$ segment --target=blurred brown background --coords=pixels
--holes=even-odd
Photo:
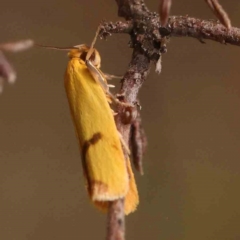
[[[138,210],[127,218],[127,239],[202,240],[231,240],[240,239],[240,196],[239,192],[240,180],[239,170],[240,148],[240,48],[207,41],[207,44],[200,44],[197,40],[188,38],[176,38],[171,40],[168,46],[168,53],[163,56],[163,73],[159,76],[152,71],[140,92],[143,123],[148,137],[149,145],[144,160],[145,175],[141,177],[136,173],[141,202]],[[85,239],[105,239],[105,228],[106,218],[90,205],[84,186],[79,152],[71,120],[63,86],[63,76],[67,62],[66,52],[42,49],[34,49],[18,54],[7,54],[19,74],[16,84],[12,86],[6,85],[0,99],[0,147],[0,240]],[[31,38],[42,44],[61,46],[70,46],[82,43],[90,43],[101,20],[118,21],[116,4],[114,0],[73,0],[63,1],[51,0],[33,1],[1,0],[0,16],[1,42]],[[102,55],[102,70],[115,74],[123,74],[129,62],[131,51],[127,46],[129,38],[124,35],[116,35],[104,41],[97,41],[97,47]],[[172,15],[188,15],[205,19],[214,18],[204,1],[180,0],[173,3]],[[240,26],[240,1],[220,0],[230,15],[234,26]],[[150,10],[157,10],[159,0],[147,0]]]

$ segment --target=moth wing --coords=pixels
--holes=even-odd
[[[96,82],[86,66],[77,58],[72,58],[69,62],[65,77],[65,87],[71,112],[72,118],[73,119],[82,155],[82,159],[84,174],[86,178],[89,195],[92,201],[111,201],[125,196],[128,192],[129,184],[128,174],[126,170],[126,165],[118,134],[111,109],[109,106],[106,96],[101,86]]]
[[[102,137],[94,144],[85,143],[89,146],[87,151],[85,153],[85,147],[83,147],[82,158],[85,173],[88,183],[88,191],[90,196],[93,201],[110,201],[118,199],[124,197],[127,193],[129,186],[129,181],[126,169],[125,161],[118,135],[114,136],[116,134],[109,136],[108,132],[111,128],[110,126],[106,127],[105,131],[103,130],[99,133]],[[110,131],[112,133],[114,132]]]
[[[134,175],[131,166],[130,160],[128,157],[127,162],[127,170],[129,178],[129,189],[126,196],[125,197],[125,214],[127,215],[132,212],[136,210],[137,206],[139,203],[139,197],[137,188]]]
[[[129,189],[125,197],[124,206],[124,211],[126,215],[130,214],[130,213],[135,211],[139,202],[139,198],[136,184],[133,172],[132,171],[130,160],[128,158],[127,163],[127,170],[129,178]],[[108,210],[109,206],[109,202],[97,201],[93,201],[94,205],[100,210],[104,212],[105,212]]]

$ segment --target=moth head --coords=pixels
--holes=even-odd
[[[95,67],[100,68],[101,60],[99,52],[94,48],[91,48],[84,44],[75,46],[74,45],[74,49],[71,50],[68,55],[71,58],[78,58],[85,63],[87,61],[91,61],[91,62]]]

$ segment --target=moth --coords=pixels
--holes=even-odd
[[[116,100],[109,91],[105,75],[100,71],[101,60],[99,52],[94,48],[83,44],[75,47],[68,53],[69,59],[65,75],[64,83],[70,110],[80,148],[84,176],[86,180],[87,189],[90,199],[96,207],[103,211],[108,211],[109,202],[119,199],[125,198],[125,214],[127,215],[135,210],[139,202],[138,193],[129,158],[125,160],[121,142],[117,128],[114,121],[113,111],[110,106],[110,99]]]

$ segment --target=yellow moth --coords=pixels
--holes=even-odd
[[[109,104],[109,96],[112,96],[108,91],[106,80],[100,69],[100,56],[97,50],[91,47],[90,48],[85,45],[80,45],[70,51],[68,55],[70,59],[68,63],[65,75],[65,87],[71,114],[74,124],[81,152],[81,156],[84,175],[86,180],[88,193],[90,198],[95,206],[104,211],[108,211],[109,202],[125,197],[125,214],[129,214],[135,210],[139,201],[138,194],[134,177],[131,167],[129,159],[125,160],[118,131],[115,124],[112,110]]]

